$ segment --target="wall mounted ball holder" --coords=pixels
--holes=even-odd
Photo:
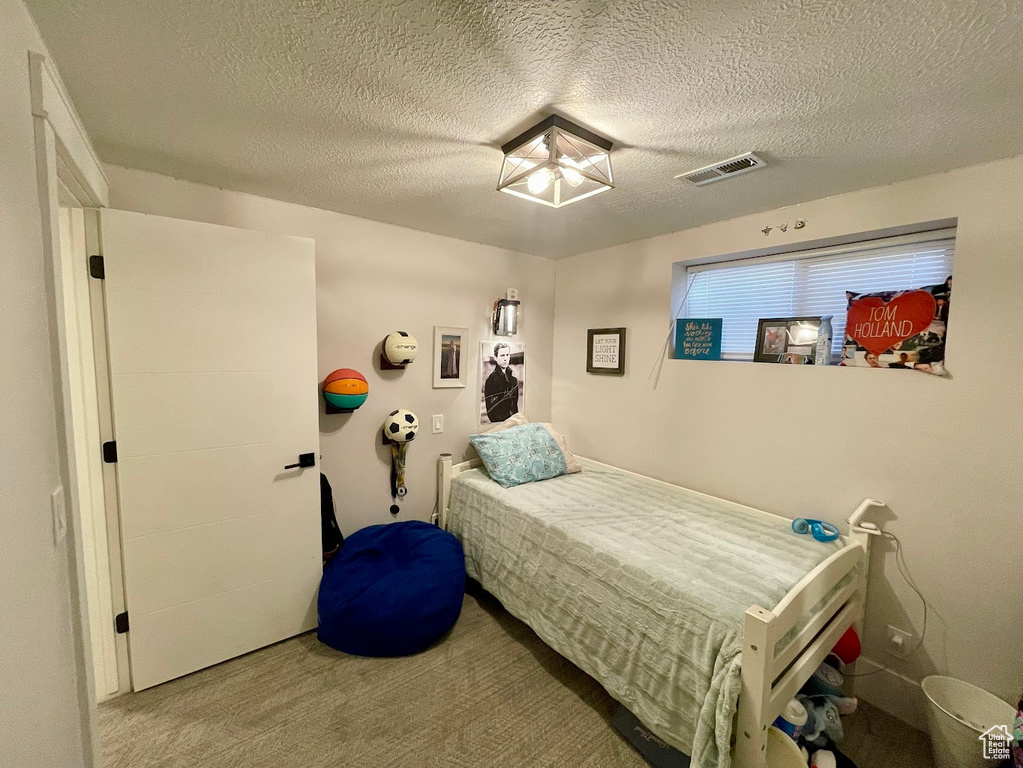
[[[394,331],[386,336],[381,343],[380,365],[382,370],[403,370],[406,366],[414,361],[418,352],[418,343],[415,337],[405,331]]]
[[[416,436],[420,427],[417,416],[409,410],[397,409],[390,413],[383,423],[381,433],[385,444],[390,445],[391,463],[390,488],[393,503],[390,507],[391,514],[396,515],[400,510],[397,502],[406,496],[405,471],[408,445]]]
[[[364,376],[354,369],[342,368],[334,371],[325,378],[322,387],[322,393],[325,403],[325,414],[339,414],[352,413],[364,403],[368,397],[368,384]]]

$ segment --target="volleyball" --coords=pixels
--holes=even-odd
[[[384,340],[382,347],[385,358],[393,365],[407,365],[415,360],[418,350],[418,343],[415,337],[404,331],[396,331],[389,334]]]

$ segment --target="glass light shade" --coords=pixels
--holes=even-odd
[[[557,208],[614,188],[610,157],[611,142],[596,135],[558,116],[553,116],[501,147],[505,154],[497,190],[525,199]]]
[[[516,334],[518,329],[518,314],[520,302],[518,300],[498,299],[495,305],[493,319],[493,330],[495,335],[504,336],[511,336]]]

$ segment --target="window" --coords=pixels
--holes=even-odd
[[[908,236],[861,242],[843,246],[687,266],[682,280],[673,289],[673,303],[676,307],[688,288],[689,292],[679,317],[722,318],[722,358],[727,359],[751,360],[753,355],[759,318],[833,315],[833,354],[839,355],[844,333],[848,291],[859,293],[915,288],[944,282],[952,272],[955,238],[955,229],[946,229]]]

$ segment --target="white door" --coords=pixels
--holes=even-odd
[[[314,245],[310,240],[106,209],[101,216],[117,481],[133,689],[140,690],[311,629],[316,625],[316,592],[321,570],[318,469],[293,466],[303,453],[318,458]]]

